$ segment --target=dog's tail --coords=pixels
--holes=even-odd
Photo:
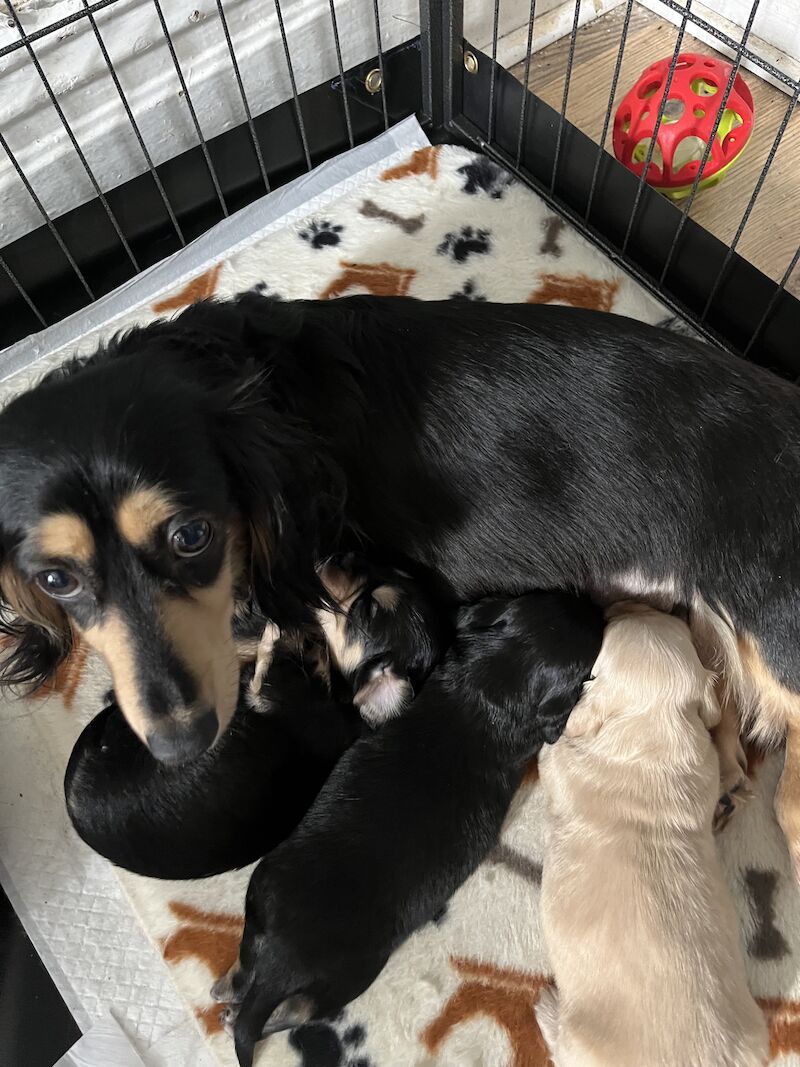
[[[256,982],[247,993],[239,1011],[234,1026],[235,1049],[240,1067],[252,1067],[255,1046],[261,1039],[274,1033],[301,1025],[309,1021],[315,1014],[315,1003],[305,994],[297,994],[276,1002],[273,992]]]

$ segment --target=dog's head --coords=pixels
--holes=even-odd
[[[241,311],[234,304],[193,307],[173,323],[157,323],[124,336],[83,363],[67,365],[12,402],[0,416],[0,581],[6,649],[0,665],[0,682],[34,687],[51,676],[77,637],[101,653],[110,668],[118,701],[130,726],[160,760],[189,759],[211,745],[233,715],[238,692],[238,665],[231,632],[235,606],[253,601],[281,624],[324,594],[314,571],[319,516],[313,511],[313,448],[303,447],[302,435],[289,417],[270,416]],[[269,342],[260,337],[262,365],[269,360]]]
[[[329,559],[320,569],[320,577],[333,605],[319,609],[318,615],[333,662],[353,688],[355,704],[368,722],[378,724],[399,713],[443,654],[449,639],[449,620],[425,589],[416,580],[394,568],[373,564],[353,555]]]
[[[488,704],[505,708],[525,705],[536,720],[542,742],[553,743],[557,740],[591,673],[601,647],[604,623],[602,610],[586,598],[558,592],[537,592],[514,598],[487,598],[460,610],[457,625],[457,639],[468,683]]]

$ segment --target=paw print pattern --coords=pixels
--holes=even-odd
[[[305,240],[316,250],[329,246],[337,246],[341,240],[341,234],[344,228],[342,225],[335,224],[328,220],[312,220],[306,229],[300,232],[301,239]]]
[[[473,279],[468,279],[464,284],[461,289],[451,294],[448,299],[458,301],[486,301],[487,297],[479,288],[477,282]]]
[[[475,229],[471,226],[464,226],[459,231],[447,233],[438,247],[437,252],[442,255],[448,255],[457,263],[464,263],[474,254],[485,254],[491,251],[491,232],[484,229]]]
[[[302,1067],[376,1067],[372,1060],[361,1052],[366,1036],[365,1028],[359,1024],[348,1025],[340,1034],[330,1024],[323,1022],[315,1022],[298,1027],[291,1031],[289,1038],[290,1045],[300,1054]]]
[[[506,191],[514,182],[513,177],[495,163],[487,158],[479,156],[458,169],[457,173],[463,175],[465,180],[462,191],[469,195],[484,193],[492,199],[502,199]]]
[[[273,289],[271,285],[264,281],[261,281],[254,284],[248,291],[264,296],[267,296],[275,300],[282,300],[285,298],[278,291]]]

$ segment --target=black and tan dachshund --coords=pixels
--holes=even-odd
[[[132,330],[51,374],[0,414],[0,576],[10,648],[1,665],[5,682],[35,685],[52,674],[78,633],[108,660],[121,709],[133,729],[162,761],[192,757],[207,748],[233,716],[239,686],[230,622],[238,603],[254,601],[284,631],[303,625],[326,598],[315,563],[335,551],[363,544],[372,554],[426,575],[457,603],[491,592],[515,594],[537,588],[579,589],[601,596],[663,597],[687,605],[708,665],[720,671],[730,698],[768,739],[790,732],[777,809],[796,861],[800,862],[800,391],[768,373],[700,342],[620,317],[560,307],[367,298],[283,303],[251,293],[227,302],[197,304],[173,320]],[[729,762],[730,785],[744,773]]]

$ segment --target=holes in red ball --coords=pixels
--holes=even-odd
[[[639,88],[638,93],[639,97],[643,99],[647,99],[653,96],[661,86],[661,80],[659,79],[645,84]]]
[[[697,96],[704,97],[712,96],[718,92],[718,86],[707,78],[702,76],[692,80],[690,84],[692,90]]]
[[[685,110],[684,101],[676,97],[668,99],[663,111],[663,122],[668,125],[678,122],[683,115]]]

